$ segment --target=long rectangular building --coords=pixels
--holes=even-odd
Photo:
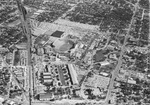
[[[77,79],[77,74],[72,64],[68,64],[68,66],[71,77],[73,84],[79,84],[78,80]]]

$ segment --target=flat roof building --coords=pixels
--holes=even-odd
[[[45,72],[44,71],[43,76],[51,76],[51,73],[49,72]]]
[[[50,93],[43,93],[39,94],[39,100],[44,100],[42,101],[47,100],[53,99],[52,98],[52,94]]]
[[[44,83],[51,83],[52,81],[51,73],[49,72],[45,72],[44,71],[43,76]]]
[[[54,37],[60,38],[64,32],[62,31],[55,31],[55,32],[50,35]]]
[[[51,78],[50,74],[48,77],[48,75],[44,75],[43,78],[46,79],[51,79]]]
[[[77,74],[72,64],[68,64],[68,66],[71,77],[73,84],[79,84],[78,80],[77,79]]]
[[[44,79],[44,83],[50,83],[54,80],[51,79]]]

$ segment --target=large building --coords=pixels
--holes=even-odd
[[[43,93],[39,94],[39,100],[43,101],[50,100],[53,98],[53,95],[49,93]]]
[[[53,43],[54,47],[55,50],[62,53],[68,52],[72,47],[73,49],[74,43],[71,41],[67,40],[63,40],[59,39],[61,40],[57,40]]]
[[[70,75],[71,75],[71,79],[74,86],[74,84],[79,84],[78,80],[77,79],[77,75],[76,71],[73,66],[73,64],[69,64],[68,66]]]
[[[53,80],[50,72],[45,72],[44,71],[43,76],[44,83],[51,83]]]

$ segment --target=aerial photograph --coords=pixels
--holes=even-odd
[[[0,105],[150,105],[150,27],[150,0],[0,0]]]

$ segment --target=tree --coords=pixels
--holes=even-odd
[[[28,41],[27,40],[27,39],[23,32],[21,27],[0,27],[2,28],[2,32],[0,36],[0,45],[2,45],[2,46],[10,49],[10,46],[20,43]]]

